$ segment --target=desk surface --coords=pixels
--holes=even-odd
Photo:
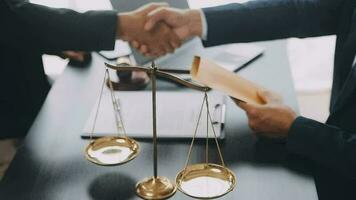
[[[122,166],[108,167],[97,166],[87,161],[84,157],[84,149],[89,141],[81,139],[80,134],[97,97],[104,72],[103,59],[95,54],[89,68],[81,69],[68,67],[52,88],[42,109],[23,145],[19,150],[6,175],[0,183],[0,199],[32,199],[37,200],[44,199],[49,200],[78,199],[136,199],[134,192],[135,183],[145,177],[152,175],[152,146],[150,141],[139,141],[142,148],[140,155],[134,160]],[[318,199],[313,179],[308,174],[308,169],[298,157],[286,153],[283,143],[261,139],[256,139],[248,128],[245,114],[229,101],[227,106],[226,129],[226,138],[221,145],[226,164],[237,176],[237,186],[234,191],[221,199],[261,200],[296,199],[311,200]],[[283,95],[286,103],[296,109],[297,104],[287,60],[284,41],[259,43],[266,47],[265,55],[241,72],[243,76]],[[183,167],[190,141],[174,141],[159,141],[158,147],[159,153],[159,174],[166,176],[173,180],[178,171]],[[192,157],[193,162],[203,161],[204,145],[198,143],[195,147]],[[172,199],[189,199],[178,191]],[[175,88],[178,86],[160,82],[167,86]]]

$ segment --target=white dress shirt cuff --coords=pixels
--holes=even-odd
[[[203,40],[207,40],[208,28],[207,21],[204,13],[200,8],[199,12],[200,10],[200,14],[202,23],[202,32],[201,39]]]

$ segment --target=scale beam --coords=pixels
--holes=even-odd
[[[106,63],[105,62],[106,67],[107,67],[114,70],[119,71],[137,71],[135,70],[141,71],[150,72],[151,70],[152,69],[140,66],[117,66]]]
[[[163,77],[173,81],[177,83],[192,89],[200,91],[209,91],[210,89],[209,87],[203,86],[196,83],[193,83],[185,80],[177,76],[171,74],[162,70],[161,70],[157,68],[153,73],[153,68],[149,67],[135,66],[129,65],[131,66],[117,66],[106,63],[105,64],[106,66],[111,69],[118,71],[134,71],[139,70],[137,71],[142,71],[146,72],[150,74],[155,73],[155,77]]]

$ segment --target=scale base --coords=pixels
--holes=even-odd
[[[138,196],[144,199],[152,200],[155,199],[166,199],[170,197],[174,194],[175,194],[177,188],[176,187],[168,178],[159,176],[157,177],[153,177],[147,178],[143,180],[136,184],[136,191],[135,191]]]

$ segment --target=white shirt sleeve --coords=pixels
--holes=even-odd
[[[207,21],[204,13],[200,8],[199,12],[200,10],[200,14],[202,23],[202,32],[201,39],[203,40],[207,40],[208,28]]]

